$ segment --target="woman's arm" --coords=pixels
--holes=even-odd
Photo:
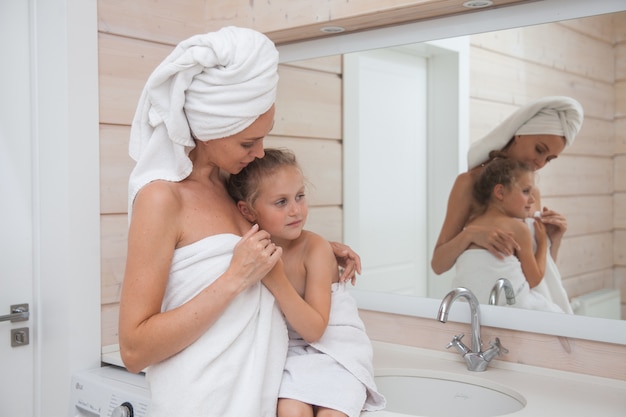
[[[128,255],[120,303],[119,334],[121,355],[125,365],[132,372],[138,372],[150,365],[163,360],[186,348],[204,333],[217,319],[233,299],[242,291],[260,280],[280,258],[282,251],[269,244],[269,234],[258,231],[255,225],[236,246],[229,268],[209,286],[188,302],[175,309],[161,313],[161,305],[169,275],[173,254],[181,232],[178,225],[179,201],[172,187],[163,182],[154,182],[144,187],[135,200],[128,240]]]
[[[472,194],[473,180],[470,173],[465,173],[458,176],[449,195],[446,215],[431,260],[431,267],[436,274],[442,274],[453,267],[457,259],[472,243],[484,248],[499,258],[513,254],[518,245],[514,238],[508,233],[496,228],[492,228],[477,226],[465,226],[470,217],[473,198]]]
[[[300,296],[284,276],[283,266],[278,266],[262,281],[275,297],[287,320],[303,339],[309,343],[317,341],[323,334],[326,329],[329,320],[331,297],[331,287],[333,278],[337,276],[337,264],[330,244],[319,236],[309,232],[310,238],[304,260],[306,275],[304,298]]]

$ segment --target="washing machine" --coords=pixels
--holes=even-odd
[[[105,366],[99,368],[82,371],[75,373],[72,378],[70,398],[69,417],[147,417],[150,402],[150,394],[144,374],[133,374],[122,368],[114,366]]]

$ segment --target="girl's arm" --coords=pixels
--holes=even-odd
[[[470,217],[473,198],[472,193],[473,181],[470,173],[465,173],[458,176],[454,184],[449,197],[445,219],[431,259],[431,267],[436,274],[441,274],[453,267],[458,257],[463,252],[473,243],[486,249],[495,256],[501,259],[506,255],[511,255],[519,247],[514,238],[508,233],[496,228],[473,226],[465,227]]]
[[[564,235],[567,229],[567,221],[565,217],[559,213],[544,207],[541,216],[541,221],[545,226],[546,232],[550,239],[551,244],[550,251],[552,257],[556,262],[559,249]]]
[[[547,239],[545,227],[538,218],[534,220],[535,232],[535,238],[537,245],[536,251],[533,254],[533,247],[532,236],[528,227],[525,222],[512,219],[512,223],[514,227],[516,239],[519,243],[520,249],[516,252],[516,256],[519,260],[525,277],[529,284],[530,288],[533,288],[539,284],[543,278],[545,271],[547,251]]]
[[[290,324],[306,342],[311,343],[317,341],[324,333],[328,324],[330,309],[332,279],[338,275],[337,265],[333,251],[329,243],[319,236],[309,232],[311,236],[305,259],[306,279],[304,298],[300,296],[284,275],[282,264],[273,270],[263,281],[266,286],[276,298],[281,310]]]
[[[554,261],[556,262],[562,239],[567,229],[567,219],[559,213],[549,209],[547,207],[543,207],[541,214],[541,220],[545,227],[546,233],[550,240],[550,253]],[[534,206],[536,210],[540,210],[541,206],[541,201],[540,190],[536,187],[531,191],[535,200]]]
[[[180,204],[172,187],[158,181],[146,185],[137,196],[134,205],[128,240],[128,255],[120,302],[119,334],[121,355],[125,365],[131,372],[138,372],[150,365],[161,361],[181,351],[200,337],[217,319],[233,299],[242,291],[260,280],[280,258],[283,251],[267,244],[270,234],[258,231],[257,225],[253,227],[236,246],[229,268],[210,285],[192,299],[179,307],[166,312],[161,312],[161,305],[169,276],[173,254],[180,236],[180,229],[177,222]]]

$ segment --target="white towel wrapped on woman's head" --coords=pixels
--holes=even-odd
[[[155,180],[181,181],[190,174],[192,167],[188,154],[195,146],[194,137],[203,141],[227,137],[240,132],[249,126],[262,114],[269,110],[276,98],[278,53],[272,41],[264,35],[251,29],[234,27],[225,27],[216,32],[194,36],[181,42],[174,50],[151,74],[140,97],[131,128],[129,154],[137,163],[130,177],[129,186],[129,212],[136,194],[143,185]]]
[[[583,119],[583,109],[579,102],[570,97],[562,96],[547,96],[532,102],[522,107],[512,114],[487,135],[481,139],[471,144],[468,154],[468,168],[471,169],[488,160],[490,152],[503,149],[515,135],[552,134],[565,137],[567,147],[572,144],[582,125]]]

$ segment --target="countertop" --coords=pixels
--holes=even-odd
[[[484,372],[472,372],[467,370],[465,363],[461,356],[454,352],[449,352],[442,348],[441,352],[433,350],[373,341],[374,353],[374,368],[380,372],[392,369],[401,369],[406,373],[413,369],[421,375],[446,375],[457,380],[477,384],[484,382],[486,386],[496,386],[520,394],[526,404],[523,409],[506,415],[517,417],[527,416],[532,417],[546,416],[555,417],[586,417],[590,416],[615,417],[626,417],[626,381],[586,375],[501,361],[495,358]],[[406,415],[382,410],[382,411],[361,413],[366,417],[394,417]]]
[[[437,377],[443,375],[450,379],[486,386],[497,387],[501,390],[518,393],[526,404],[522,410],[505,415],[513,417],[587,417],[591,416],[612,417],[626,417],[626,380],[618,380],[501,361],[496,358],[492,361],[484,372],[472,372],[467,370],[464,360],[459,354],[445,350],[438,351],[376,341],[372,341],[374,352],[374,368],[377,373],[389,374],[389,370],[400,369],[404,375],[414,372],[419,375]],[[121,366],[118,349],[110,349],[102,356],[105,362]],[[363,417],[399,417],[408,415],[381,410],[381,411],[361,413]]]

